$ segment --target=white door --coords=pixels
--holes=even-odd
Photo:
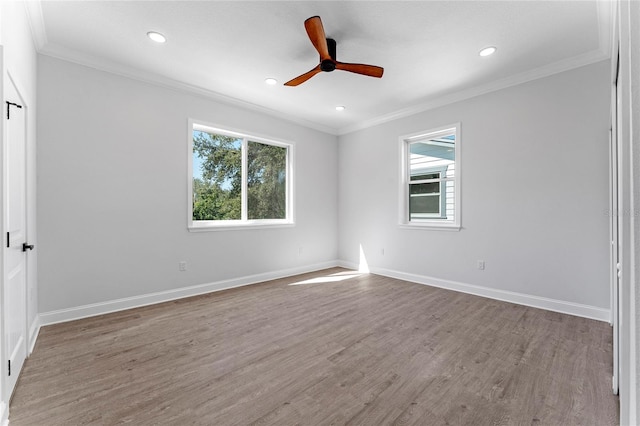
[[[5,211],[5,225],[6,235],[4,288],[3,288],[5,336],[5,359],[7,363],[2,369],[6,377],[6,396],[9,401],[26,356],[26,250],[23,246],[26,241],[26,108],[13,81],[5,76],[5,98],[3,116],[6,132],[6,145],[4,169],[6,186]]]

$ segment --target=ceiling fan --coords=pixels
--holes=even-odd
[[[340,62],[336,60],[336,41],[326,37],[320,16],[314,16],[305,20],[304,24],[308,35],[312,43],[320,55],[320,63],[313,69],[285,83],[284,86],[296,86],[308,80],[315,75],[321,72],[331,72],[337,69],[378,78],[382,77],[384,69],[381,67],[371,65],[348,63]]]

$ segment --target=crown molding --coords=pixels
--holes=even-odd
[[[174,90],[184,91],[231,106],[239,107],[267,115],[331,135],[337,136],[337,128],[330,127],[245,101],[203,88],[185,83],[159,75],[126,66],[110,61],[50,43],[48,39],[42,9],[41,0],[23,0],[26,11],[35,48],[39,54],[56,58],[98,70],[112,73],[124,77]]]
[[[190,93],[231,106],[238,107],[257,112],[328,134],[337,136],[337,129],[326,126],[256,104],[193,85],[182,82],[153,73],[122,65],[115,62],[78,52],[74,50],[50,43],[45,46],[39,53],[43,55],[63,60],[94,69],[165,88]]]
[[[598,49],[573,57],[562,60],[542,67],[469,89],[456,92],[387,114],[363,121],[350,126],[346,126],[338,129],[338,135],[344,135],[402,118],[488,93],[574,69],[611,58],[613,46],[613,20],[616,8],[616,0],[596,0],[599,42]]]
[[[599,49],[587,53],[560,61],[535,69],[468,89],[456,92],[384,115],[338,129],[338,135],[343,135],[399,119],[411,116],[426,111],[485,94],[546,77],[605,60],[610,58]]]
[[[603,49],[594,50],[578,56],[573,57],[489,83],[453,93],[384,115],[361,121],[352,125],[341,128],[330,127],[249,102],[196,86],[92,56],[87,55],[58,45],[48,44],[38,52],[43,55],[48,56],[109,73],[174,90],[184,91],[231,106],[239,107],[257,112],[335,136],[343,135],[399,119],[495,91],[514,86],[611,58]]]
[[[599,47],[603,54],[610,58],[612,54],[613,42],[613,20],[615,15],[616,1],[612,0],[597,0],[596,6],[597,8],[598,26],[599,34]]]
[[[228,105],[242,108],[257,112],[328,134],[338,136],[361,130],[443,106],[492,92],[605,60],[611,57],[613,38],[613,20],[616,0],[596,0],[599,38],[599,45],[598,49],[502,79],[433,99],[429,99],[409,107],[339,128],[328,126],[285,113],[197,86],[185,83],[163,76],[126,66],[94,56],[89,55],[48,42],[41,4],[41,0],[24,0],[36,49],[41,54],[140,81],[170,89],[188,92]]]
[[[32,36],[33,41],[36,51],[40,52],[47,44],[48,42],[42,9],[41,2],[40,0],[25,0],[24,3]]]

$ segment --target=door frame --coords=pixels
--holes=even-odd
[[[609,192],[610,208],[609,212],[610,224],[610,301],[611,323],[613,336],[612,341],[613,368],[612,375],[612,389],[614,394],[619,394],[620,362],[619,348],[620,344],[619,328],[620,320],[620,291],[619,287],[620,243],[620,228],[619,217],[621,198],[619,181],[621,177],[621,171],[619,167],[618,121],[619,117],[619,88],[618,84],[619,76],[619,49],[617,45],[612,54],[614,70],[614,76],[611,88],[611,128],[609,136]]]

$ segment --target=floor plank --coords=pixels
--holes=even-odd
[[[10,407],[10,425],[177,425],[389,425],[488,424],[609,425],[618,423],[618,401],[610,390],[612,362],[611,329],[608,324],[353,271],[332,269],[42,328],[34,352],[25,364]]]

